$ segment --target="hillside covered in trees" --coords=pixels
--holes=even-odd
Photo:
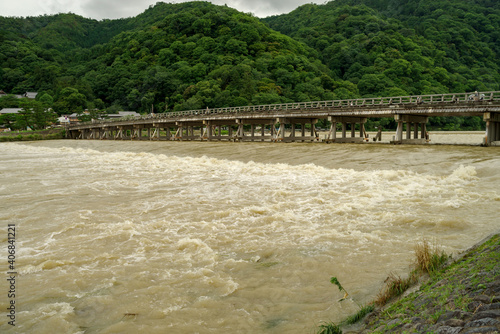
[[[127,110],[164,112],[202,108],[375,96],[389,96],[491,90],[500,90],[500,3],[492,0],[337,0],[320,5],[310,4],[302,6],[288,14],[260,19],[227,7],[199,1],[179,4],[158,3],[134,18],[98,21],[71,14],[22,18],[0,17],[0,90],[13,94],[38,91],[38,98],[59,114],[81,112],[85,109]],[[0,108],[19,106],[15,98],[0,98]],[[477,127],[477,120],[470,124],[455,120],[465,128]]]

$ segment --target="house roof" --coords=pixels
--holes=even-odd
[[[0,110],[0,114],[15,114],[20,113],[18,112],[22,110],[22,108],[5,108]]]
[[[35,99],[38,94],[38,92],[26,92],[23,94],[13,95],[17,98],[24,98]],[[8,95],[7,93],[2,90],[0,90],[0,95]]]

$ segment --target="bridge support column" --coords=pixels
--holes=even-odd
[[[190,125],[186,126],[186,136],[188,140],[193,140],[194,138],[194,126]]]
[[[183,136],[184,126],[182,122],[176,122],[177,127],[176,134],[174,136],[174,140],[178,140],[182,141],[183,140]]]
[[[123,134],[123,127],[121,127],[119,126],[115,136],[114,139],[119,139],[123,140],[124,135]]]
[[[152,128],[148,128],[149,138],[149,140],[160,140],[160,128],[159,126],[155,126]]]
[[[238,124],[238,128],[236,134],[235,140],[242,141],[244,140],[244,124],[242,119],[236,119],[236,123]]]
[[[222,139],[222,126],[223,125],[219,124],[217,126],[217,138],[220,142]]]
[[[292,142],[301,141],[301,142],[318,140],[318,136],[316,133],[315,125],[319,119],[313,118],[279,118],[275,121],[280,124],[280,128],[279,128],[276,140],[286,142]],[[306,136],[305,129],[306,124],[311,124],[311,131],[310,136]],[[291,133],[286,137],[286,124],[291,124]],[[300,124],[301,128],[301,135],[297,136],[296,132],[297,128],[296,124]]]
[[[336,143],[362,143],[366,138],[364,125],[368,118],[352,117],[347,117],[329,116],[328,119],[332,124],[329,133],[327,137],[324,141],[327,143],[333,142]],[[342,123],[342,137],[337,139],[336,131],[337,123]],[[351,137],[347,137],[347,127],[350,123]],[[359,137],[356,137],[356,124],[359,124]]]
[[[277,129],[274,141],[276,142],[280,141],[281,142],[285,141],[286,126],[285,128],[285,126],[287,121],[286,118],[277,118],[273,126],[275,127],[277,123],[278,125],[279,123],[279,128]]]
[[[201,126],[202,132],[201,140],[209,140],[207,141],[216,140],[220,141],[225,140],[237,140],[240,136],[240,132],[243,132],[243,123],[238,123],[238,120],[208,120],[203,122]],[[232,126],[236,123],[238,124],[238,128],[236,138],[233,135],[233,130]],[[223,128],[227,126],[228,132],[227,136],[223,134]],[[194,130],[192,131],[191,138],[195,139]]]
[[[500,146],[500,113],[493,113],[487,112],[489,113],[484,113],[483,118],[486,123],[486,131],[484,140],[483,145],[486,146]]]
[[[396,134],[393,138],[392,144],[426,144],[429,140],[428,135],[426,129],[426,124],[428,120],[428,116],[401,115],[397,114],[399,115],[395,115],[395,119],[398,125],[397,126]],[[406,139],[403,139],[404,125],[406,122]],[[420,139],[419,136],[419,126],[420,128]],[[413,139],[412,136],[412,131],[413,133]]]
[[[205,140],[211,141],[213,138],[213,125],[212,121],[203,121],[204,125],[206,125],[205,130],[204,136],[203,136]]]
[[[99,134],[99,138],[100,140],[107,139],[108,131],[108,129],[106,128],[102,128],[101,130],[100,128]]]
[[[235,121],[238,127],[235,136],[233,136],[233,131],[232,127],[234,124],[229,121],[225,121],[220,124],[228,125],[229,134],[228,138],[240,141],[262,141],[269,140],[273,141],[277,139],[274,137],[275,129],[276,119],[236,119]],[[271,131],[271,135],[266,136],[265,131],[265,126],[270,124]],[[250,133],[245,134],[245,125],[250,125]],[[259,135],[258,126],[262,127]]]
[[[165,139],[165,140],[169,141],[167,140],[171,140],[171,132],[170,127],[165,127],[164,129],[166,134]]]

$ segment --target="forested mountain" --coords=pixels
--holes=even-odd
[[[150,110],[152,106],[158,111],[323,99],[335,98],[330,89],[323,87],[322,80],[330,83],[329,70],[317,59],[314,49],[272,30],[256,18],[224,6],[216,6],[206,2],[193,2],[173,5],[160,3],[135,18],[100,22],[84,19],[72,14],[62,14],[51,17],[21,19],[1,18],[0,76],[2,90],[15,93],[33,90],[49,93],[54,100],[54,108],[58,113],[67,112],[69,107],[82,109],[86,107],[110,107],[144,111]]]
[[[38,90],[38,97],[60,114],[95,108],[111,110],[122,109],[147,112],[154,108],[155,112],[215,107],[370,96],[420,94],[500,89],[500,9],[497,0],[336,0],[322,5],[307,4],[288,14],[260,19],[227,7],[199,1],[179,4],[158,3],[136,17],[126,19],[97,21],[70,14],[24,18],[0,18],[0,90],[15,94]],[[0,107],[13,107],[16,100],[1,98]]]
[[[288,14],[263,19],[273,28],[318,50],[321,59],[331,70],[336,78],[347,80],[356,84],[361,96],[405,94],[425,94],[482,90],[498,90],[500,82],[500,63],[498,59],[500,52],[500,5],[499,1],[479,0],[470,1],[450,0],[339,0],[321,5],[307,4]]]

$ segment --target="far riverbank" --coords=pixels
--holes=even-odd
[[[63,139],[65,138],[65,128],[54,128],[50,129],[35,131],[8,131],[0,132],[0,142],[28,141],[44,140]]]

